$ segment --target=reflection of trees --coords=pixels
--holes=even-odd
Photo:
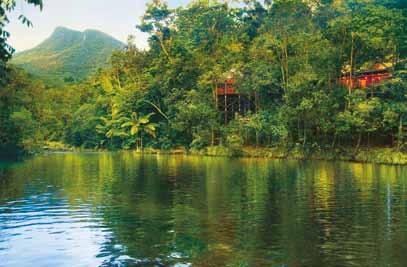
[[[63,154],[35,158],[16,166],[0,170],[0,201],[21,198],[28,195],[54,190],[62,198],[68,199],[72,207],[84,204],[92,204],[95,218],[101,218],[102,222],[98,226],[106,232],[107,240],[101,247],[100,256],[108,257],[106,265],[112,264],[126,255],[140,260],[140,266],[152,265],[160,260],[163,265],[179,262],[190,262],[197,266],[312,266],[335,265],[346,266],[356,262],[366,265],[376,264],[397,266],[404,257],[401,251],[407,251],[407,208],[407,168],[360,164],[321,162],[274,161],[258,159],[207,158],[187,156],[143,156],[136,153]]]
[[[22,179],[16,180],[18,179],[14,179],[12,170],[11,170],[7,168],[6,170],[6,166],[1,166],[0,169],[0,204],[1,204],[7,200],[7,199],[20,197],[23,193],[22,191],[23,187],[21,184],[23,182]]]
[[[163,262],[168,262],[180,260],[194,256],[204,248],[202,243],[196,236],[198,227],[194,227],[197,217],[197,211],[192,208],[194,199],[185,193],[193,191],[193,184],[189,176],[183,175],[183,171],[178,175],[178,167],[174,167],[174,158],[162,157],[143,157],[136,154],[121,154],[121,159],[113,160],[115,173],[112,187],[114,190],[109,203],[105,203],[105,207],[102,212],[107,225],[114,234],[111,243],[122,244],[126,247],[127,254],[139,259],[146,259],[153,262],[160,258]],[[183,160],[179,157],[179,164],[183,166]],[[188,172],[188,166],[184,166],[183,170]]]

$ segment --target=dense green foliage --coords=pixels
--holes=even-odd
[[[6,64],[10,59],[15,50],[7,43],[10,34],[5,28],[9,22],[8,13],[15,9],[16,4],[16,0],[0,0],[0,155],[9,153],[9,151],[16,151],[17,146],[29,148],[28,139],[34,138],[34,121],[30,113],[25,107],[30,105],[34,98],[29,99],[33,90],[38,84],[34,82],[28,81],[26,76],[21,77],[21,73],[8,69]],[[33,24],[22,13],[18,19],[24,24],[29,27]],[[42,7],[42,0],[23,0],[29,4]],[[34,143],[36,143],[41,139],[36,139]],[[34,106],[29,107],[34,108]]]
[[[146,146],[164,149],[183,147],[198,149],[220,144],[237,150],[242,146],[278,146],[315,151],[344,146],[354,147],[356,152],[360,146],[391,146],[398,149],[406,148],[405,132],[407,123],[407,85],[405,68],[407,48],[407,9],[403,1],[392,0],[306,1],[297,0],[255,1],[234,1],[239,3],[230,5],[220,1],[194,1],[185,8],[170,9],[164,2],[156,0],[149,4],[138,29],[149,34],[149,50],[138,50],[130,39],[127,48],[114,53],[108,66],[80,84],[67,85],[62,89],[46,88],[31,84],[23,85],[40,91],[30,98],[17,105],[5,104],[10,110],[8,120],[19,132],[11,142],[18,142],[24,146],[31,141],[60,141],[76,147],[95,148],[126,149]],[[216,85],[231,73],[235,75],[237,90],[243,93],[259,95],[256,111],[243,117],[238,116],[228,124],[223,123],[216,105]],[[364,90],[352,90],[339,85],[338,80],[345,71],[351,76],[359,71],[369,69],[377,63],[389,65],[394,76],[391,80]],[[22,88],[9,83],[10,91],[18,91]],[[34,105],[27,105],[25,101],[33,101]],[[12,93],[9,98],[16,99]],[[24,90],[24,95],[31,90]]]
[[[83,32],[74,31],[63,27],[58,27],[49,38],[35,48],[16,54],[12,59],[11,63],[23,68],[30,73],[42,78],[49,83],[58,83],[84,80],[92,74],[99,68],[106,66],[109,58],[113,51],[117,49],[124,48],[125,45],[113,38],[101,32],[94,30],[87,30]]]
[[[10,59],[15,50],[7,43],[9,36],[10,38],[10,33],[4,27],[9,23],[9,19],[7,13],[15,9],[16,4],[16,0],[0,0],[0,68],[4,68],[5,63]],[[19,16],[19,20],[24,24],[30,27],[32,25],[31,21],[22,14]],[[38,6],[42,8],[43,4],[42,0],[23,0],[26,2]]]

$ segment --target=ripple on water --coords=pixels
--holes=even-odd
[[[386,266],[402,267],[407,266],[405,254],[407,250],[407,171],[391,167],[375,167],[371,165],[237,159],[178,157],[140,157],[131,153],[102,153],[98,154],[63,154],[35,158],[8,172],[7,186],[0,189],[0,266],[15,267],[35,265],[44,266],[172,266],[176,267],[205,266]]]
[[[22,201],[11,201],[2,206],[0,212],[0,244],[2,248],[0,251],[0,257],[4,266],[21,266],[21,262],[25,263],[39,261],[46,265],[53,266],[63,265],[64,266],[79,266],[75,258],[81,259],[83,266],[92,266],[101,264],[103,262],[97,260],[95,256],[98,252],[101,244],[105,241],[105,234],[97,231],[97,229],[101,229],[102,218],[97,217],[91,210],[92,205],[82,205],[73,207],[64,199],[57,198],[52,194],[47,193],[27,198]],[[48,249],[37,249],[45,246]]]

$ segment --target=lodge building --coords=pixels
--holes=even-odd
[[[227,79],[222,83],[218,83],[216,90],[216,98],[218,110],[221,112],[222,121],[226,124],[232,120],[238,115],[243,116],[249,113],[249,112],[254,113],[256,110],[256,105],[258,97],[256,93],[251,94],[247,93],[242,93],[238,92],[235,88],[236,81],[232,79]]]
[[[370,86],[381,83],[386,80],[392,78],[393,76],[389,69],[385,68],[381,68],[380,65],[376,65],[374,70],[367,71],[355,73],[351,79],[351,74],[345,74],[340,78],[339,82],[340,84],[349,88],[350,87],[353,89],[364,89]]]
[[[236,118],[237,115],[244,116],[249,113],[255,113],[259,107],[259,97],[257,92],[249,93],[241,93],[236,90],[236,81],[230,77],[224,81],[217,84],[216,93],[216,104],[221,116],[221,121],[225,124]],[[348,73],[341,76],[338,82],[345,87],[355,89],[365,89],[373,85],[381,83],[386,80],[392,78],[393,76],[390,70],[381,66],[380,64],[376,64],[373,70],[365,71],[356,73],[352,76]]]

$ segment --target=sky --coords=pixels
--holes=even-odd
[[[140,18],[144,13],[146,4],[152,0],[43,0],[44,6],[42,11],[37,7],[32,7],[21,0],[17,0],[17,6],[10,16],[11,22],[6,29],[12,34],[8,42],[18,51],[23,51],[34,47],[50,36],[56,27],[61,26],[82,31],[88,29],[94,29],[102,31],[112,36],[121,41],[126,42],[128,36],[131,34],[136,36],[136,44],[141,48],[147,47],[147,36],[136,29],[136,25],[140,22]],[[34,25],[32,28],[28,28],[20,23],[17,18],[21,13],[29,18]],[[187,4],[191,0],[168,0],[170,7],[174,7]]]

